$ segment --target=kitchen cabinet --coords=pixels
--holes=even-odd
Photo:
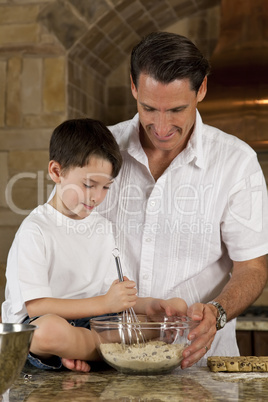
[[[252,356],[268,356],[268,331],[248,330],[236,330],[237,341],[241,355]]]

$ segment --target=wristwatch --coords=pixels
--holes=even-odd
[[[216,325],[217,330],[218,330],[222,329],[225,325],[227,321],[227,316],[225,311],[221,305],[217,302],[215,301],[211,301],[206,304],[211,304],[216,307],[218,311]]]

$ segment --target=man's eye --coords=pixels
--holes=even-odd
[[[179,108],[177,109],[173,109],[172,112],[174,113],[178,113],[182,112],[187,108]]]
[[[84,183],[84,186],[87,188],[92,188],[93,186],[92,185],[88,185]]]
[[[103,189],[108,190],[111,188],[108,186],[104,186]]]

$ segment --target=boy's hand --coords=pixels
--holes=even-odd
[[[171,298],[166,300],[162,299],[157,299],[151,298],[153,299],[150,299],[146,306],[145,310],[147,315],[152,315],[162,313],[164,313],[169,316],[174,315],[186,315],[188,306],[184,300],[180,298]]]
[[[137,298],[137,291],[135,282],[130,280],[126,277],[124,277],[124,281],[120,282],[119,280],[115,280],[112,284],[110,288],[104,297],[105,297],[105,302],[107,306],[111,313],[115,313],[120,312],[129,308],[135,306]]]

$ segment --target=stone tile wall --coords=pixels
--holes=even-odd
[[[177,33],[185,36],[191,39],[208,58],[210,57],[216,45],[219,33],[220,19],[220,8],[218,2],[214,6],[187,17],[180,19],[178,19],[164,28],[167,31]],[[129,55],[124,58],[119,67],[113,70],[108,77],[106,81],[107,100],[106,115],[106,121],[110,124],[114,124],[119,121],[131,118],[136,112],[136,103],[132,96],[130,87],[129,68]],[[174,19],[170,17],[170,21],[174,21]]]
[[[17,229],[22,220],[37,204],[45,202],[53,186],[47,176],[48,150],[49,139],[53,128],[67,118],[86,116],[102,119],[107,125],[132,117],[136,110],[136,106],[130,91],[128,66],[130,49],[146,34],[153,30],[168,30],[189,36],[207,56],[211,54],[217,40],[219,28],[219,0],[23,0],[0,0],[0,189],[0,304],[3,299],[4,276],[7,254]]]
[[[38,21],[38,16],[43,8],[52,1],[2,1],[0,3],[0,173],[0,303],[3,299],[4,276],[7,254],[17,229],[22,220],[37,204],[46,200],[49,189],[49,183],[47,179],[48,147],[50,136],[53,128],[66,118],[67,103],[66,88],[67,70],[66,51],[54,36],[49,33]]]

